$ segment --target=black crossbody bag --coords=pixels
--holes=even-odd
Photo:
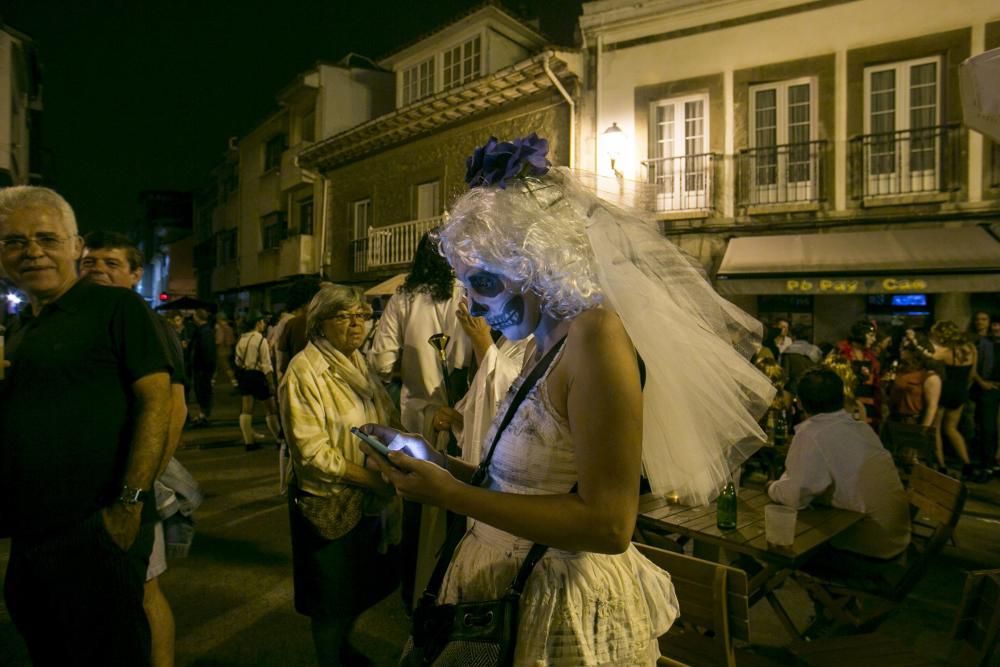
[[[438,667],[457,666],[507,667],[513,663],[517,637],[519,601],[528,578],[548,547],[537,543],[533,545],[504,596],[495,600],[438,605],[437,600],[444,577],[458,544],[465,534],[464,522],[454,522],[450,527],[435,568],[413,614],[412,634],[406,645],[399,664],[408,667],[434,665]],[[494,436],[488,455],[481,462],[469,483],[479,487],[486,481],[490,462],[499,439],[527,394],[550,365],[565,339],[561,339],[546,353],[518,389]]]

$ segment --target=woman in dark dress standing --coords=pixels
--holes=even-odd
[[[939,321],[931,327],[930,338],[934,346],[934,359],[944,364],[944,375],[938,409],[934,422],[935,432],[936,455],[939,471],[946,472],[942,441],[946,435],[963,464],[962,473],[963,478],[972,477],[974,473],[964,438],[958,427],[965,404],[969,398],[969,389],[974,377],[977,360],[977,350],[968,337],[953,321]]]

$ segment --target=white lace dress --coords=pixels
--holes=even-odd
[[[679,611],[670,577],[631,546],[624,554],[612,555],[549,549],[529,577],[520,606],[516,665],[531,667],[592,667],[608,665],[653,665],[658,657],[656,638],[668,630]],[[499,441],[491,464],[489,488],[507,493],[530,494],[560,494],[569,492],[578,479],[568,425],[551,406],[546,388],[547,372],[527,395]],[[532,543],[478,521],[470,521],[470,528],[460,544],[443,583],[440,602],[449,603],[499,598],[507,590]],[[496,412],[501,419],[524,377],[517,379]],[[497,425],[496,419],[482,447],[486,455]],[[549,369],[557,365],[561,350]]]

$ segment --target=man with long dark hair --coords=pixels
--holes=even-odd
[[[448,446],[448,424],[441,423],[437,412],[443,406],[450,408],[445,373],[468,367],[472,353],[471,345],[458,320],[458,312],[464,292],[447,262],[438,252],[432,241],[426,233],[418,244],[409,274],[403,284],[387,303],[373,340],[370,359],[383,380],[389,380],[398,361],[402,384],[400,403],[401,421],[405,430],[422,434],[441,451]],[[406,502],[404,513],[402,594],[407,609],[413,602],[413,594],[422,591],[424,575],[429,576],[436,552],[443,538],[443,520],[435,528],[427,513],[422,521],[420,505]],[[449,336],[445,352],[447,362],[442,366],[439,354],[428,340],[437,333]],[[427,537],[428,531],[437,532],[439,539]],[[450,409],[451,418],[460,418],[459,413]]]

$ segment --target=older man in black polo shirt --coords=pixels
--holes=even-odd
[[[29,296],[30,312],[24,313],[20,327],[8,338],[8,372],[0,387],[0,510],[13,540],[5,587],[8,611],[25,640],[35,666],[75,664],[148,665],[151,639],[143,608],[143,585],[152,536],[155,507],[146,497],[163,456],[170,410],[169,362],[149,309],[134,292],[78,280],[76,262],[83,250],[72,209],[56,192],[43,188],[24,186],[0,190],[0,260],[8,276]]]

